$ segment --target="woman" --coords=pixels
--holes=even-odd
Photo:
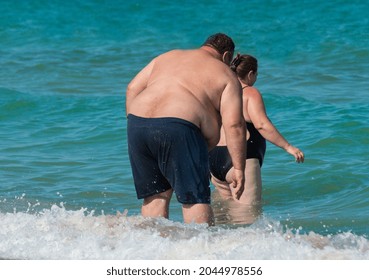
[[[231,63],[231,68],[237,75],[243,90],[243,112],[247,128],[246,142],[247,144],[247,152],[245,174],[245,183],[243,195],[237,200],[233,189],[230,184],[233,170],[232,162],[228,153],[224,133],[221,133],[221,137],[217,146],[209,152],[211,179],[213,184],[216,188],[213,198],[215,215],[218,216],[218,223],[228,223],[229,219],[233,223],[252,223],[260,213],[261,207],[261,193],[262,189],[261,168],[263,161],[266,148],[266,140],[283,149],[288,153],[295,157],[296,163],[304,162],[304,155],[301,150],[293,146],[286,140],[272,123],[267,116],[263,99],[259,91],[253,86],[257,78],[257,59],[249,55],[242,55],[238,54]]]

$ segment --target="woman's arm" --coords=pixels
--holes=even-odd
[[[267,116],[265,107],[263,99],[260,93],[256,88],[252,87],[247,89],[248,90],[247,111],[250,118],[255,127],[261,134],[266,140],[283,149],[290,154],[295,157],[296,162],[300,163],[304,161],[304,154],[297,148],[291,145],[283,136],[273,124]]]

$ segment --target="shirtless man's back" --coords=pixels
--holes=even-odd
[[[212,212],[210,206],[210,196],[207,152],[219,142],[221,124],[223,125],[234,166],[240,171],[234,175],[234,186],[240,196],[243,190],[245,145],[244,144],[245,130],[242,112],[242,91],[238,79],[228,66],[233,57],[234,45],[232,40],[224,34],[216,34],[209,37],[201,48],[193,50],[173,50],[158,56],[139,72],[127,87],[126,98],[126,110],[128,117],[128,141],[131,164],[138,198],[143,198],[142,215],[152,217],[169,217],[168,208],[173,189],[183,207],[184,222],[212,223]]]

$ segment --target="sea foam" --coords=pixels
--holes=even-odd
[[[222,226],[208,227],[204,225],[185,224],[164,219],[145,218],[141,216],[129,216],[125,213],[117,213],[117,215],[96,215],[83,209],[76,211],[67,210],[62,206],[54,205],[50,208],[36,214],[20,212],[0,214],[0,220],[2,225],[0,229],[0,259],[41,259],[100,260],[109,259],[146,260],[169,259],[175,260],[184,259],[214,260],[229,259],[270,260],[310,260],[369,259],[369,241],[364,237],[347,232],[324,236],[313,232],[303,234],[296,230],[286,229],[277,221],[262,217],[250,226]]]

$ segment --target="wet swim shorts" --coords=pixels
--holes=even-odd
[[[127,124],[128,151],[137,195],[139,199],[151,196],[173,188],[179,202],[185,204],[210,203],[210,194],[209,171],[208,155],[207,144],[199,128],[195,125],[185,120],[177,118],[166,117],[162,118],[143,118],[129,114]]]

